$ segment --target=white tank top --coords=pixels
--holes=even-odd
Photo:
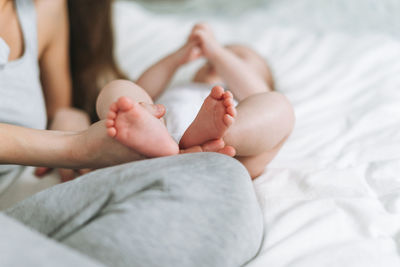
[[[15,0],[16,10],[23,35],[24,47],[23,55],[19,58],[13,61],[8,62],[9,51],[9,47],[5,41],[0,37],[0,122],[32,128],[39,129],[45,129],[47,121],[45,104],[40,79],[40,74],[38,62],[38,52],[37,29],[36,14],[33,0]],[[0,194],[18,177],[23,169],[21,166],[0,165]]]

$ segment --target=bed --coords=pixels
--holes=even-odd
[[[253,47],[269,61],[274,74],[278,90],[288,97],[294,106],[297,119],[295,130],[279,154],[254,183],[264,214],[265,232],[264,241],[258,256],[248,264],[249,267],[274,266],[375,266],[400,266],[400,42],[400,3],[396,1],[252,1],[183,1],[169,5],[140,4],[128,1],[119,2],[115,5],[117,48],[117,55],[123,69],[134,79],[148,66],[183,43],[193,24],[198,21],[206,21],[212,25],[219,40],[225,43],[246,43]],[[160,100],[173,115],[166,120],[177,132],[181,132],[195,115],[190,112],[179,112],[186,107],[200,105],[205,93],[184,91],[191,100],[190,105],[174,96],[174,92],[167,92]],[[178,84],[189,79],[201,62],[197,62],[180,71],[172,84]]]
[[[117,1],[114,7],[117,47],[116,53],[123,70],[133,79],[156,60],[181,45],[195,22],[206,21],[211,24],[219,40],[225,43],[244,43],[250,45],[268,60],[274,74],[278,90],[286,95],[294,106],[297,119],[295,129],[281,151],[254,184],[264,215],[265,234],[262,246],[257,257],[248,263],[247,267],[284,266],[336,266],[353,267],[400,266],[400,16],[400,2],[393,0],[376,1],[370,0],[337,0],[323,1],[301,0],[272,0],[230,1],[192,0],[166,4],[139,3],[130,1]],[[193,101],[187,102],[173,96],[176,92],[169,90],[158,101],[167,105],[169,115],[167,121],[171,131],[180,134],[194,116],[193,106],[199,106],[206,93],[194,91],[183,92]],[[39,182],[32,177],[32,169],[27,169],[25,177],[11,188],[3,205],[9,205],[19,199],[58,182],[54,174]],[[201,62],[195,62],[180,71],[173,82],[174,86],[189,79]],[[26,188],[23,194],[17,195],[18,187]],[[192,112],[181,112],[184,107]]]

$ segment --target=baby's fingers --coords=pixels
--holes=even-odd
[[[193,47],[190,52],[188,59],[188,61],[193,61],[203,56],[202,50],[197,46],[195,47]]]
[[[199,29],[198,30],[194,30],[191,34],[189,39],[191,42],[195,42],[200,43],[200,44],[204,42],[206,38],[206,34],[203,30]]]

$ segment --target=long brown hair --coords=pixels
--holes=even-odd
[[[80,108],[88,112],[92,120],[96,120],[95,103],[100,88],[107,82],[113,79],[126,78],[117,65],[114,56],[114,46],[111,8],[112,0],[69,0],[68,2],[70,29],[70,61],[73,89],[73,103],[75,107]]]

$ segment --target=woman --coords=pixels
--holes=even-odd
[[[2,89],[1,94],[2,122],[37,129],[42,129],[46,127],[47,115],[51,130],[73,131],[86,129],[89,123],[84,113],[68,109],[71,104],[71,84],[69,68],[68,47],[68,21],[65,1],[36,1],[37,17],[29,1],[6,1],[2,0],[1,30],[2,44],[3,51],[9,52],[9,56],[4,53],[0,83]],[[78,146],[74,145],[79,143],[78,136],[90,138],[91,144],[81,140],[81,145],[93,156],[104,154],[94,148],[100,144],[106,149],[108,139],[104,138],[95,131],[87,131],[80,134],[68,133],[43,132],[2,124],[0,127],[3,141],[12,136],[16,143],[8,142],[3,145],[4,151],[8,157],[0,156],[0,162],[33,165],[62,166],[76,168],[87,166],[87,162],[83,162],[78,158],[82,155]],[[7,177],[17,177],[22,168],[4,167],[1,169],[8,169],[11,173]],[[118,157],[112,156],[108,159],[114,158],[109,162],[103,161],[101,156],[97,160],[106,166],[119,161]],[[30,144],[24,144],[24,149],[14,150],[22,140]],[[116,149],[127,152],[127,160],[131,160],[129,151],[121,147],[115,148],[114,153]],[[3,179],[3,188],[13,179]],[[48,147],[53,147],[53,155],[48,154]],[[20,6],[18,16],[15,10],[15,6]],[[14,104],[19,98],[19,105]],[[68,147],[72,148],[74,152],[69,151]],[[8,89],[15,87],[15,91]]]
[[[253,257],[258,250],[262,234],[262,221],[250,180],[242,166],[225,156],[199,153],[138,162],[97,171],[69,183],[56,186],[27,199],[6,211],[7,215],[16,219],[32,228],[105,264],[115,266],[223,266],[242,265]],[[95,124],[86,130],[75,132],[88,126],[88,120],[82,113],[68,109],[71,102],[71,86],[68,62],[68,30],[67,7],[65,0],[0,0],[0,123],[0,164],[10,164],[74,168],[97,168],[134,160],[137,156],[128,149],[108,137],[100,124]],[[15,165],[0,165],[0,175],[1,191],[6,190],[8,185],[20,176],[23,168]],[[46,112],[53,129],[64,131],[46,131]],[[104,1],[105,6],[110,6],[109,1]],[[79,71],[73,75],[75,81]],[[202,150],[196,146],[195,151]]]

